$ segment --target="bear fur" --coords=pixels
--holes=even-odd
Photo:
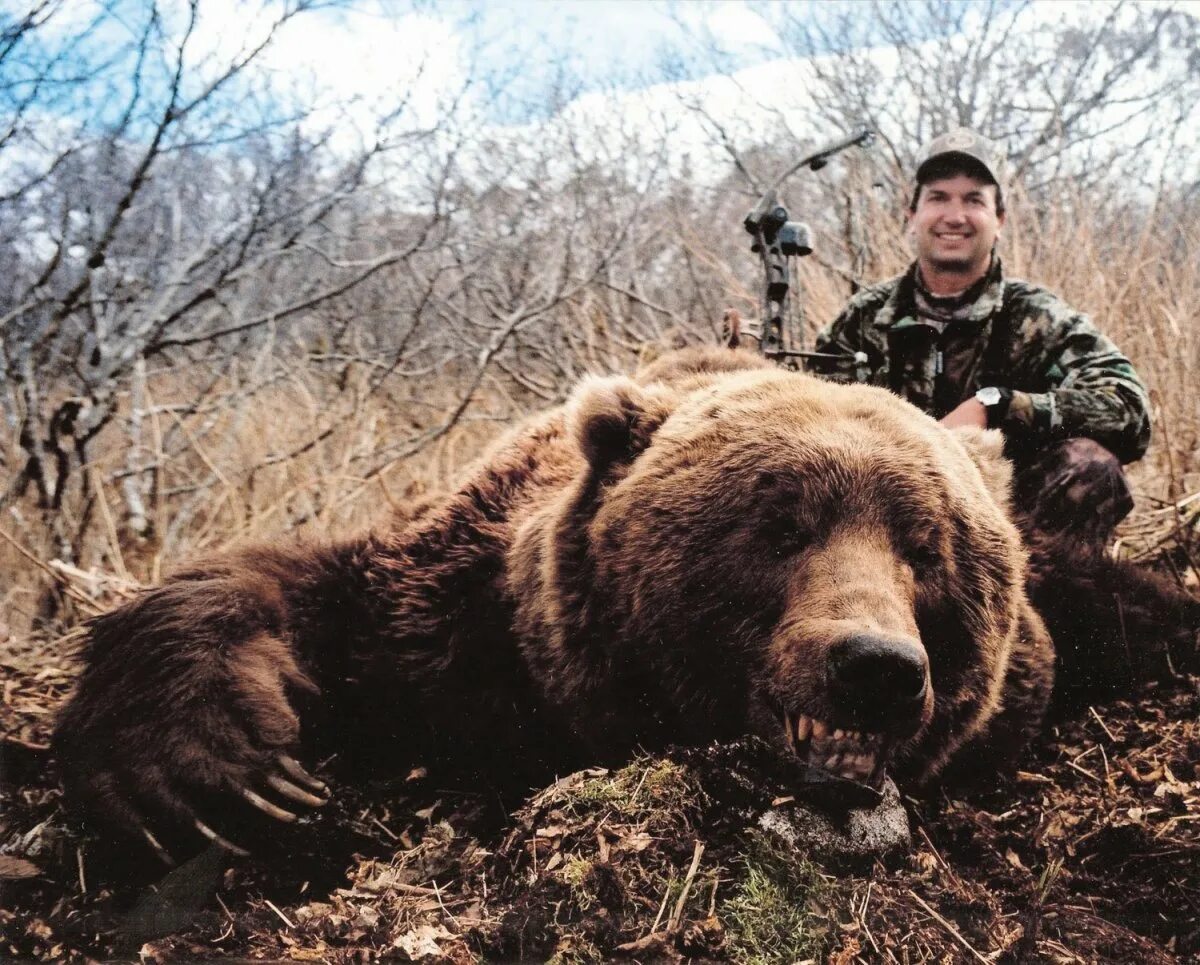
[[[998,433],[947,430],[882,388],[835,385],[778,369],[745,352],[693,349],[667,355],[636,376],[587,379],[564,406],[531,419],[499,442],[450,493],[375,531],[325,548],[258,547],[195,565],[91,624],[77,691],[61,717],[54,744],[69,796],[110,828],[169,848],[215,832],[236,839],[226,822],[239,807],[287,818],[323,797],[323,786],[295,763],[333,753],[344,768],[402,775],[419,763],[526,786],[583,764],[618,760],[636,751],[758,734],[788,753],[817,753],[817,727],[875,734],[862,779],[878,780],[883,767],[914,782],[928,781],[969,743],[972,757],[1012,761],[1037,729],[1050,696],[1054,662],[1050,636],[1025,594],[1026,552],[1007,509],[1009,474]],[[890,708],[890,659],[910,692],[893,715],[856,698],[859,687]],[[795,728],[806,719],[814,730],[807,744]]]

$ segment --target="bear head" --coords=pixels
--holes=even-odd
[[[568,425],[585,463],[573,485],[525,523],[515,542],[513,566],[523,646],[549,701],[563,711],[577,736],[597,751],[759,734],[825,772],[876,785],[888,766],[921,779],[932,774],[995,713],[1022,605],[1025,560],[1018,535],[1006,515],[1008,476],[997,433],[952,433],[884,389],[834,384],[757,365],[739,371],[685,371],[663,381],[611,378],[584,383],[573,400]]]

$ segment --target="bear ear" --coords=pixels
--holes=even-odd
[[[961,426],[951,430],[978,468],[988,490],[1007,514],[1011,509],[1012,465],[1004,455],[1004,436],[999,430],[986,430],[971,426]]]
[[[594,377],[583,382],[574,394],[569,421],[570,429],[586,459],[593,468],[601,470],[610,466],[629,463],[647,448],[654,433],[670,414],[669,397],[663,391],[644,388],[625,377]]]

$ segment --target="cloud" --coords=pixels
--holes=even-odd
[[[734,52],[741,48],[777,52],[781,50],[780,41],[775,31],[761,16],[746,4],[726,1],[715,6],[704,19],[705,26],[715,39],[719,41],[727,52]]]
[[[306,122],[311,128],[338,127],[342,139],[371,135],[379,118],[403,106],[402,123],[413,128],[434,123],[440,114],[444,100],[464,83],[468,59],[462,48],[460,34],[449,20],[415,11],[397,12],[396,6],[381,1],[344,8],[318,8],[286,22],[255,65],[256,75],[268,81],[277,96],[315,109]],[[284,10],[283,4],[270,3],[257,7],[238,0],[204,0],[193,44],[196,65],[202,73],[219,71],[263,41]]]

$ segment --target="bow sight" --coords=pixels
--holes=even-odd
[[[874,131],[864,129],[851,137],[827,146],[801,160],[777,179],[742,222],[754,239],[750,250],[759,254],[764,272],[764,295],[761,314],[761,331],[757,335],[763,355],[778,360],[819,357],[823,354],[793,349],[785,344],[784,320],[786,316],[790,286],[790,258],[807,256],[813,251],[811,231],[807,223],[790,220],[789,211],[778,201],[777,188],[792,174],[804,167],[814,171],[822,169],[834,155],[855,146],[868,147],[874,137]]]

